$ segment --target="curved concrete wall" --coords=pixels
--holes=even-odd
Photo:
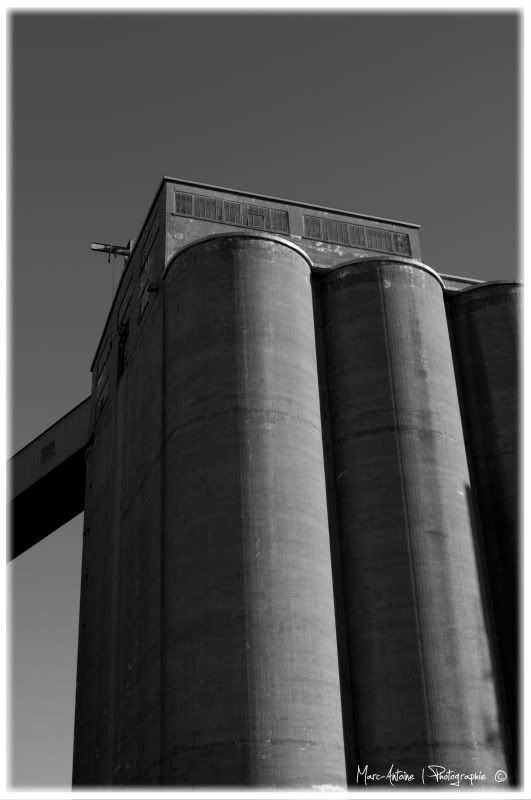
[[[321,286],[339,532],[341,543],[357,762],[361,770],[386,774],[392,764],[415,775],[416,782],[430,778],[429,765],[442,765],[459,772],[484,771],[487,783],[494,785],[494,772],[505,767],[488,641],[484,621],[470,508],[470,485],[441,283],[435,274],[415,266],[373,259],[344,266],[322,277]]]
[[[519,484],[518,455],[518,323],[521,286],[507,283],[491,283],[469,290],[449,299],[448,305],[453,334],[454,352],[460,387],[461,401],[466,427],[470,466],[481,525],[489,579],[488,588],[492,601],[495,635],[500,658],[502,691],[507,703],[508,724],[510,728],[512,772],[517,772],[518,710],[518,598],[519,594],[518,555],[518,488]]]
[[[165,510],[163,627],[164,633],[164,708],[162,782],[171,785],[280,786],[345,785],[345,769],[314,329],[309,264],[294,248],[268,237],[222,236],[197,243],[176,256],[165,276]]]

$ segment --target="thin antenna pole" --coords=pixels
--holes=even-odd
[[[119,254],[124,257],[124,266],[126,265],[133,248],[134,241],[130,239],[126,246],[98,243],[91,243],[91,249],[92,251],[108,253],[108,263],[110,263],[111,255],[114,257],[113,263],[111,297],[111,304],[113,299],[115,290],[115,278],[116,258]]]

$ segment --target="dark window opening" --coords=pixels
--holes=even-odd
[[[99,378],[104,371],[111,351],[112,345],[112,340],[109,340],[99,360],[97,374]]]
[[[56,452],[55,440],[54,440],[41,449],[41,462],[43,462],[54,456]]]
[[[409,245],[409,238],[406,234],[398,233],[393,234],[394,242],[394,248],[396,253],[409,257],[411,256],[411,251]]]
[[[118,310],[117,319],[119,328],[124,319],[130,303],[132,295],[132,289],[130,285],[127,291],[124,295]]]
[[[112,340],[110,340],[107,345],[100,362],[98,370],[95,390],[96,404],[96,419],[98,418],[103,408],[108,397],[108,361],[112,346]]]
[[[266,208],[251,205],[247,205],[245,208],[243,218],[243,225],[262,230],[270,230],[269,210]]]
[[[149,290],[149,279],[147,276],[145,280],[141,283],[140,296],[139,318],[143,318],[142,317],[148,305],[149,301],[148,288]]]
[[[129,334],[129,319],[121,325],[119,332],[118,357],[117,378],[119,382],[128,362],[128,353],[127,342]]]
[[[159,232],[159,225],[156,220],[146,238],[145,243],[143,250],[143,261],[145,261],[148,257]]]
[[[202,196],[196,195],[194,198],[194,216],[203,219],[214,221],[223,221],[223,201],[206,196]]]
[[[241,225],[241,207],[239,203],[228,201],[223,201],[223,221],[229,224]]]
[[[349,244],[348,227],[346,223],[326,219],[322,219],[323,239],[326,241],[335,242],[347,245]]]
[[[349,228],[351,244],[356,247],[366,248],[367,246],[366,238],[365,233],[365,227],[351,224],[350,223]]]
[[[271,219],[271,231],[281,233],[285,233],[289,234],[289,223],[288,212],[284,211],[277,210],[271,209],[270,213]]]
[[[108,381],[105,376],[105,380],[99,386],[97,394],[96,405],[96,418],[98,418],[105,404],[108,397]]]
[[[143,261],[140,273],[139,288],[139,319],[141,319],[149,302],[149,287],[153,269],[153,264],[155,256],[153,246],[158,234],[159,229],[158,226],[153,235],[149,237],[149,248],[144,249],[144,254]]]
[[[175,191],[175,213],[186,216],[192,216],[193,212],[193,196],[192,194]]]
[[[307,237],[316,239],[321,240],[322,236],[321,231],[321,219],[313,217],[304,215],[304,235]]]

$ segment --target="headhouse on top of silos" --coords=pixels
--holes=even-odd
[[[94,358],[96,407],[97,413],[107,397],[106,382],[102,376],[110,351],[109,342],[117,332],[121,335],[118,359],[118,373],[122,370],[126,352],[138,330],[168,265],[183,248],[207,236],[226,235],[232,232],[281,237],[301,249],[310,260],[312,272],[319,273],[358,258],[407,261],[420,264],[422,260],[419,237],[419,225],[260,195],[166,177],[162,181],[126,265]],[[449,294],[480,284],[478,280],[443,274],[445,292]],[[124,332],[124,320],[129,324]]]

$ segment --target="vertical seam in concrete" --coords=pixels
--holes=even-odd
[[[76,667],[76,678],[74,702],[74,720],[73,743],[72,772],[72,786],[81,785],[79,763],[79,725],[78,711],[81,694],[81,686],[79,682],[81,669],[83,644],[83,622],[86,612],[86,596],[83,590],[83,582],[82,578],[86,561],[88,557],[88,549],[87,538],[85,534],[86,528],[87,513],[90,506],[90,497],[88,489],[89,477],[88,461],[91,456],[92,447],[89,441],[85,456],[85,492],[81,565],[79,596],[78,632]],[[93,428],[91,430],[93,436]]]
[[[328,390],[327,350],[323,327],[323,313],[321,281],[311,275],[315,340],[323,457],[327,505],[328,526],[333,584],[338,665],[342,714],[343,739],[347,785],[354,785],[354,765],[350,762],[351,756],[358,764],[359,760],[356,730],[356,718],[350,681],[351,669],[349,653],[351,649],[347,624],[343,583],[343,574],[337,505],[333,443],[333,429]]]
[[[160,557],[160,577],[160,604],[159,617],[160,634],[159,638],[160,656],[159,691],[159,722],[160,728],[159,783],[163,786],[166,768],[166,736],[164,706],[166,683],[166,617],[165,594],[166,585],[165,574],[165,545],[166,527],[165,523],[166,511],[165,502],[166,494],[165,490],[166,476],[166,393],[167,389],[166,362],[166,314],[165,293],[166,283],[160,282],[162,327],[161,390],[162,394],[161,401],[160,487],[160,541],[159,545]]]
[[[429,739],[428,746],[431,757],[431,762],[434,763],[433,740],[433,735],[431,717],[431,709],[428,697],[428,692],[426,678],[426,665],[424,655],[423,643],[421,643],[418,604],[418,593],[416,579],[411,556],[411,514],[408,496],[404,486],[403,449],[401,433],[399,429],[399,421],[397,411],[397,395],[394,364],[391,355],[393,345],[389,335],[388,320],[388,305],[385,298],[385,293],[382,288],[383,277],[381,267],[377,272],[377,283],[382,311],[384,336],[387,362],[390,391],[392,400],[392,409],[394,425],[396,432],[398,463],[400,482],[400,489],[405,516],[405,527],[409,570],[414,600],[414,609],[417,644],[421,667],[422,690],[425,710],[425,716]]]
[[[243,467],[244,461],[242,450],[246,445],[242,442],[242,427],[245,411],[248,406],[248,357],[244,339],[247,326],[245,298],[241,296],[244,290],[242,286],[243,274],[241,267],[241,255],[236,257],[239,266],[235,269],[233,261],[231,266],[234,285],[233,298],[233,320],[235,335],[235,366],[239,408],[235,417],[235,429],[238,440],[240,508],[240,516],[241,528],[239,533],[241,560],[241,599],[244,634],[244,640],[242,650],[245,669],[246,700],[244,712],[247,729],[244,747],[247,751],[244,758],[245,770],[245,784],[251,786],[255,770],[254,755],[255,743],[251,741],[251,733],[250,704],[252,695],[251,678],[249,669],[247,605],[248,597],[247,590],[245,548],[244,539],[248,530],[248,493],[246,481],[246,472]],[[241,323],[237,329],[237,320],[241,315]],[[244,374],[242,378],[242,362],[244,366]]]
[[[120,536],[121,522],[120,518],[121,496],[121,469],[114,469],[114,483],[113,534],[111,602],[111,631],[109,677],[110,755],[110,772],[108,779],[110,784],[114,783],[115,742],[116,730],[115,718],[116,710],[116,680],[118,609],[120,593],[119,589],[120,577]],[[119,425],[118,412],[118,394],[116,391],[114,405],[115,456],[121,453],[123,442],[123,425]]]
[[[160,629],[159,636],[160,661],[159,668],[159,733],[160,743],[159,758],[159,784],[164,785],[164,780],[166,768],[166,730],[164,710],[164,703],[166,684],[166,613],[165,593],[166,589],[165,571],[166,501],[166,340],[166,284],[160,281],[162,329],[161,336],[162,342],[161,373],[160,430],[160,500],[159,585],[160,594],[159,599],[159,625]]]
[[[514,288],[511,292],[507,291],[507,296],[513,298],[511,305],[510,324],[516,346],[515,354],[516,372],[516,381],[515,392],[518,399],[516,413],[517,443],[523,429],[523,404],[521,396],[522,385],[521,376],[523,349],[523,340],[520,334],[522,300],[523,286]],[[520,633],[523,629],[522,597],[523,579],[523,567],[524,559],[518,557],[515,569],[516,589],[518,593],[516,600],[517,621],[516,636],[516,683],[515,690],[517,699],[523,697],[523,650],[521,642]],[[516,475],[519,485],[517,489],[515,522],[516,528],[516,552],[520,554],[522,546],[523,518],[520,490],[522,484],[524,447],[518,447],[516,462]],[[514,785],[519,786],[521,778],[521,765],[523,761],[523,714],[517,703],[516,713],[517,717],[514,723],[514,728],[516,741],[513,742],[513,755],[515,767]]]

